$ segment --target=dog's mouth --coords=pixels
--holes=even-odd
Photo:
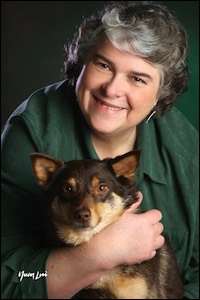
[[[76,230],[87,231],[93,230],[97,225],[97,223],[94,227],[94,225],[92,226],[91,224],[79,223],[80,224],[76,223],[75,222],[74,227]]]
[[[94,227],[88,226],[77,226],[74,228],[82,231],[89,231],[93,230]]]

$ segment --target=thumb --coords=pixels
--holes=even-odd
[[[137,193],[137,201],[130,206],[126,211],[127,212],[132,212],[137,208],[138,208],[141,203],[143,199],[143,195],[140,191],[138,192]]]

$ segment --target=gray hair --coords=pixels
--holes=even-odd
[[[154,117],[161,116],[172,107],[178,96],[186,90],[188,82],[188,75],[187,52],[188,46],[186,33],[183,27],[171,12],[164,6],[158,3],[150,1],[111,1],[103,10],[83,21],[71,44],[65,47],[67,58],[65,62],[65,76],[73,86],[75,84],[85,61],[91,49],[98,44],[104,33],[115,47],[130,54],[138,55],[160,70],[161,78],[159,93],[159,100],[155,108],[156,112]]]

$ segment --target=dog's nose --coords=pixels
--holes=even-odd
[[[85,208],[86,209],[80,209],[75,211],[75,217],[78,221],[83,222],[85,222],[89,220],[91,216],[91,213],[89,209]]]

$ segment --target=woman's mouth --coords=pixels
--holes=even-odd
[[[109,111],[116,112],[120,111],[124,109],[128,109],[125,107],[121,107],[112,105],[104,101],[100,100],[100,99],[95,97],[95,100],[98,105],[98,107],[99,107],[105,110]]]

